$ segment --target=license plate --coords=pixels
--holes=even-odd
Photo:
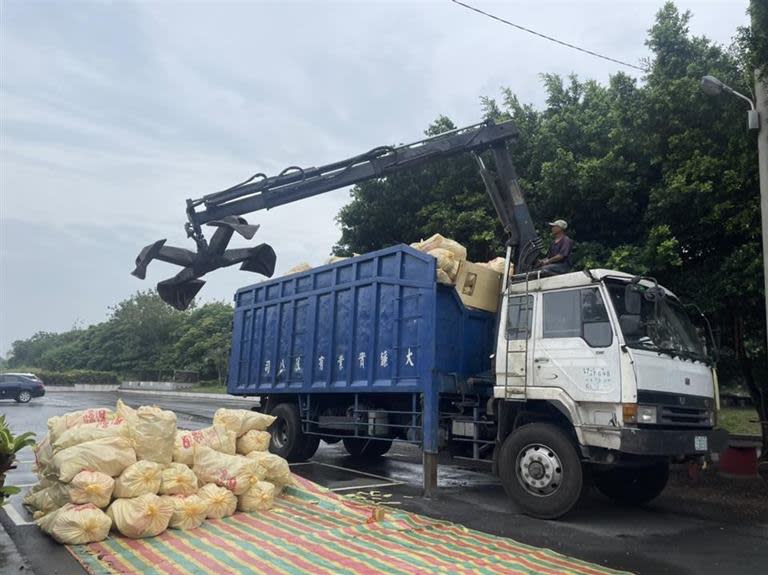
[[[708,440],[707,436],[703,436],[697,435],[694,439],[695,451],[707,451],[708,447]]]

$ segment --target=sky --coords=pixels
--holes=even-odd
[[[274,175],[289,165],[316,166],[360,153],[377,146],[418,140],[431,121],[443,113],[460,126],[480,120],[480,96],[497,96],[507,86],[524,102],[544,107],[541,73],[574,74],[604,82],[619,69],[639,78],[640,72],[556,45],[466,10],[448,1],[209,1],[1,0],[0,5],[0,355],[5,356],[12,342],[40,331],[61,331],[105,320],[110,306],[176,273],[177,268],[155,261],[143,283],[129,274],[140,248],[162,237],[175,246],[194,247],[183,233],[185,200],[223,189],[259,171]],[[662,0],[512,0],[501,2],[466,0],[477,7],[549,35],[634,64],[649,55],[643,41]],[[278,254],[277,274],[303,261],[316,265],[326,259],[340,234],[334,218],[350,197],[347,189],[245,217],[262,226],[253,241],[271,243]],[[747,0],[677,0],[679,9],[692,11],[691,32],[727,45],[739,26],[748,24]],[[231,301],[234,290],[259,278],[231,268],[211,274],[198,299]]]

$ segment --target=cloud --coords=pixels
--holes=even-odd
[[[163,236],[176,245],[189,245],[183,233],[185,200],[228,187],[258,171],[274,174],[289,165],[314,166],[351,156],[376,146],[416,140],[438,114],[447,114],[459,124],[475,123],[479,116],[479,96],[496,94],[507,85],[526,103],[545,104],[539,73],[571,73],[604,81],[619,68],[486,19],[446,1],[398,2],[124,2],[36,3],[11,0],[3,3],[0,39],[0,354],[14,340],[40,330],[67,330],[77,318],[86,323],[103,320],[107,306],[175,272],[169,265],[154,263],[144,284],[127,275],[139,248]],[[577,3],[560,0],[492,2],[475,0],[480,7],[527,26],[634,63],[647,54],[643,41],[661,2],[595,0]],[[255,239],[275,245],[279,271],[302,260],[320,263],[339,236],[333,217],[349,197],[345,190],[246,217],[263,226]],[[746,0],[687,0],[677,4],[694,12],[692,31],[726,43],[739,25],[746,23]],[[230,269],[211,276],[202,297],[224,299],[252,278]]]

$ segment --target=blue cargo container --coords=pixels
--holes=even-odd
[[[465,308],[454,288],[436,283],[436,259],[402,244],[303,272],[241,288],[236,294],[228,393],[238,395],[298,395],[305,432],[312,433],[311,403],[313,394],[355,394],[354,404],[368,394],[412,394],[423,432],[424,451],[436,453],[439,395],[464,392],[469,378],[490,370],[495,314]],[[351,397],[340,399],[353,404]]]

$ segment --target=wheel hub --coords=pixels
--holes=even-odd
[[[283,418],[278,418],[274,425],[272,432],[272,439],[273,443],[276,448],[280,448],[288,443],[288,426],[287,421]]]
[[[516,464],[516,472],[518,480],[525,489],[536,496],[550,496],[558,490],[562,482],[562,464],[557,454],[550,447],[540,444],[530,444],[520,451]]]

